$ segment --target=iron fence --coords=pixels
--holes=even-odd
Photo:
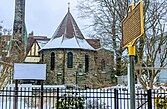
[[[15,89],[10,87],[11,88],[5,88],[2,90],[0,90],[0,109],[130,109],[130,95],[128,91],[129,90],[108,89],[91,89],[83,90],[69,89],[49,88],[45,88],[42,90],[39,88],[28,88],[30,87],[23,88],[19,88],[17,92]],[[150,90],[146,91],[142,90],[136,90],[135,99],[135,105],[136,109],[161,109],[161,107],[167,108],[167,92],[164,90]]]

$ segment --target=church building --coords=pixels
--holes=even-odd
[[[114,62],[114,53],[111,51],[104,49],[102,49],[100,45],[100,41],[97,39],[85,39],[85,38],[82,33],[74,19],[70,11],[70,9],[68,9],[68,11],[64,18],[47,44],[42,47],[39,51],[41,62],[47,65],[47,79],[45,83],[46,84],[77,84],[81,86],[85,86],[87,85],[91,87],[96,84],[94,83],[100,84],[104,82],[104,84],[110,84],[116,81],[112,78],[114,74],[112,74]]]

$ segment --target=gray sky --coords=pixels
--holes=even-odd
[[[82,32],[82,33],[86,35],[86,32],[83,30],[85,22],[77,17],[78,12],[76,8],[77,0],[26,0],[26,17],[25,22],[26,20],[26,25],[28,33],[29,33],[34,30],[34,34],[37,35],[46,35],[49,37],[51,37],[56,29],[63,19],[67,12],[68,6],[68,2],[70,2],[70,9],[73,16],[76,21]],[[3,20],[3,26],[8,29],[10,29],[13,27],[14,9],[15,4],[14,1],[16,0],[0,0],[0,21]]]

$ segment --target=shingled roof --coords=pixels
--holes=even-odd
[[[52,38],[57,38],[63,36],[61,35],[65,35],[67,38],[73,38],[75,36],[79,38],[83,39],[84,37],[78,26],[70,12],[70,9],[68,9],[68,11],[66,15],[55,32]]]
[[[52,37],[48,43],[43,47],[42,48],[41,50],[52,49],[78,49],[93,50],[93,51],[95,50],[88,42],[84,37],[79,28],[72,15],[71,14],[69,8],[68,11],[64,18],[57,29]]]

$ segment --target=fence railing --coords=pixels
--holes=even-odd
[[[44,91],[39,88],[21,88],[16,92],[14,88],[6,88],[2,90],[0,90],[0,109],[130,109],[130,95],[128,91],[128,90],[107,89],[91,89],[83,90],[69,89],[49,88],[44,88]],[[161,109],[161,108],[158,107],[164,107],[162,109],[166,109],[167,105],[167,92],[162,90],[151,90],[145,91],[141,90],[137,90],[135,95],[135,104],[136,109]],[[43,92],[42,96],[41,92]]]

